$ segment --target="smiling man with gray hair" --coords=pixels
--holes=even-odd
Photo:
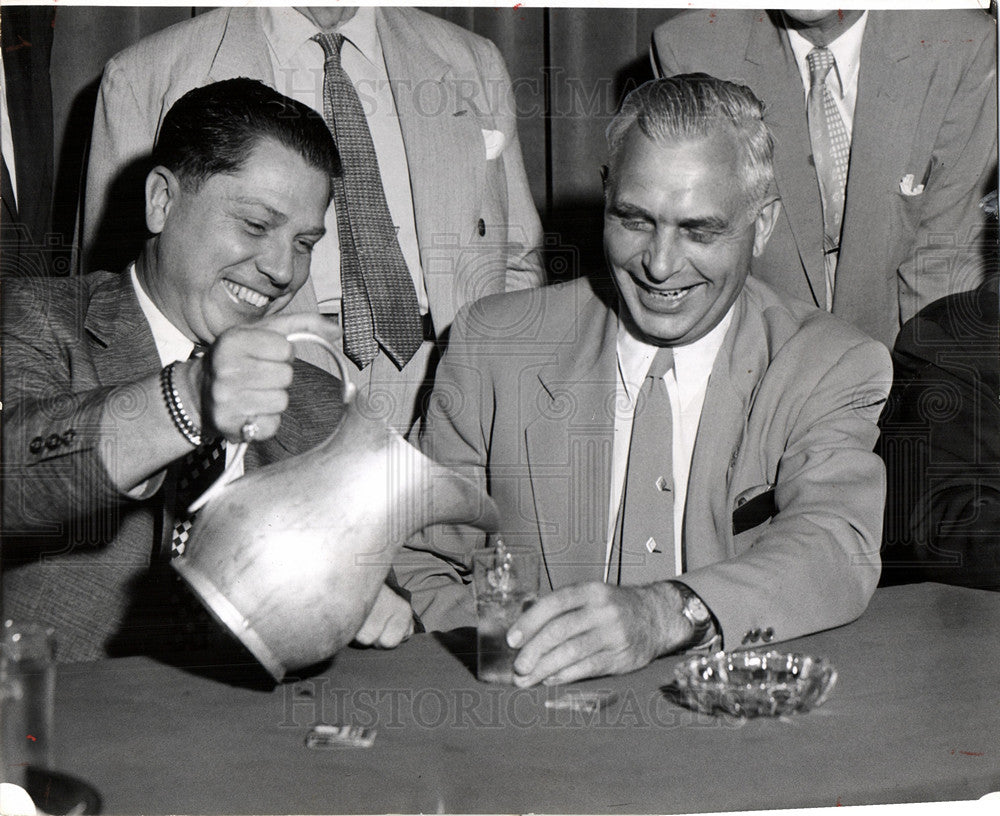
[[[844,322],[806,304],[786,299],[748,276],[751,260],[763,250],[781,208],[773,190],[771,138],[762,121],[762,105],[747,88],[703,75],[687,75],[647,83],[630,94],[609,130],[610,162],[606,171],[604,241],[614,292],[585,279],[557,287],[484,299],[460,313],[437,377],[421,442],[427,453],[476,477],[499,504],[503,541],[541,551],[548,592],[527,609],[506,633],[510,646],[521,649],[514,665],[517,684],[554,683],[636,669],[661,655],[696,647],[764,645],[848,622],[863,612],[876,585],[884,489],[884,469],[872,449],[891,374],[887,350]],[[410,542],[395,568],[425,626],[440,630],[473,623],[469,578],[470,552],[483,541],[468,529],[441,526]]]

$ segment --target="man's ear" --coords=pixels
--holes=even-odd
[[[159,234],[163,230],[167,216],[173,204],[179,193],[179,181],[174,173],[164,166],[156,166],[147,175],[145,185],[145,214],[147,227],[152,234]]]
[[[758,256],[762,253],[779,217],[781,209],[781,200],[775,197],[761,207],[755,219],[755,230],[753,248],[753,256]]]

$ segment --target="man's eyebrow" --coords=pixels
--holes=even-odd
[[[629,202],[615,201],[608,206],[610,213],[618,217],[625,218],[640,218],[650,221],[654,220],[652,214],[646,210]]]
[[[706,216],[685,219],[679,223],[679,227],[684,229],[722,233],[729,231],[732,227],[730,220],[715,216]]]
[[[239,197],[232,199],[235,203],[257,207],[261,208],[266,211],[271,219],[280,223],[283,223],[288,220],[288,216],[284,213],[270,206],[259,199],[252,197]]]

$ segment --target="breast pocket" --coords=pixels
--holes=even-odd
[[[735,500],[732,515],[732,533],[734,537],[769,522],[777,513],[775,501],[775,490],[773,484],[766,484],[750,488],[740,493]]]

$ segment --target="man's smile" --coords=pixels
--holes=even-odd
[[[705,282],[701,281],[685,286],[667,289],[663,288],[656,288],[632,278],[640,292],[643,299],[646,303],[669,305],[681,303],[689,294],[704,286]]]
[[[226,291],[234,301],[240,304],[248,304],[253,307],[258,309],[265,308],[275,299],[242,285],[229,280],[224,280],[223,283]]]

